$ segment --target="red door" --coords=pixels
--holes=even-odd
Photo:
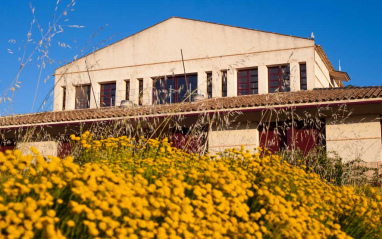
[[[272,152],[273,153],[279,152],[280,150],[280,138],[281,138],[279,133],[277,127],[271,126],[267,129],[264,127],[260,128],[259,131],[259,144],[261,148],[266,148]]]
[[[4,152],[7,150],[12,150],[16,147],[14,146],[1,146],[0,148],[0,152],[6,153]]]
[[[62,159],[66,157],[67,156],[71,155],[72,151],[72,145],[68,142],[62,141],[64,142],[60,142],[58,146],[58,157]]]
[[[288,149],[292,149],[301,150],[304,156],[305,156],[313,149],[318,146],[318,131],[316,128],[310,127],[305,128],[297,126],[292,129],[292,127],[290,127],[287,131],[287,139]]]
[[[174,133],[170,136],[170,140],[173,144],[173,147],[175,147],[189,153],[194,153],[198,154],[202,152],[204,149],[204,138],[202,137],[199,138],[198,135],[185,134],[179,133]]]
[[[169,136],[169,140],[173,143],[173,147],[175,147],[185,151],[185,152],[199,154],[204,153],[206,149],[206,142],[208,130],[208,126],[204,126],[192,129],[187,127],[183,127],[180,129],[173,129],[171,134]]]

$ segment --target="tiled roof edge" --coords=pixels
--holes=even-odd
[[[251,108],[259,108],[271,106],[274,107],[282,105],[293,105],[326,104],[331,102],[342,101],[353,102],[360,101],[375,100],[382,101],[382,86],[369,86],[367,87],[353,87],[331,88],[316,88],[312,90],[274,93],[258,95],[251,95],[228,97],[213,98],[195,102],[179,103],[173,104],[140,106],[129,108],[123,108],[117,107],[94,109],[86,109],[62,111],[56,111],[37,113],[33,114],[15,115],[0,117],[0,127],[12,126],[32,124],[37,126],[40,124],[58,124],[62,122],[89,121],[97,121],[110,118],[159,117],[175,114],[191,114],[194,112],[211,111],[232,110]]]

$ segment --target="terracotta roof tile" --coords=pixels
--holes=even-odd
[[[372,98],[373,94],[376,90],[377,89],[372,89],[364,95],[366,96],[364,97],[368,98]]]
[[[373,94],[373,97],[378,98],[376,97],[381,97],[382,95],[382,88],[377,88]]]
[[[295,104],[304,104],[316,102],[345,101],[354,101],[362,99],[369,99],[382,98],[382,86],[375,86],[373,87],[353,87],[316,89],[307,91],[303,91],[279,93],[256,95],[251,95],[232,97],[216,98],[208,99],[196,102],[188,102],[177,104],[143,106],[139,106],[128,108],[123,108],[115,107],[96,109],[84,109],[30,114],[16,115],[0,117],[0,127],[23,125],[36,125],[46,123],[53,123],[83,121],[100,120],[104,119],[150,115],[166,115],[174,113],[182,113],[212,110],[231,109],[239,109],[251,107],[258,107],[282,105]]]

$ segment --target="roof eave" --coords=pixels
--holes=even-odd
[[[10,125],[6,125],[0,126],[0,130],[9,129],[19,128],[55,126],[62,125],[71,125],[85,123],[92,123],[112,121],[125,120],[132,120],[132,121],[144,118],[145,120],[149,120],[155,118],[163,118],[180,116],[185,117],[204,115],[219,114],[237,112],[245,113],[252,112],[259,112],[265,110],[272,109],[276,110],[289,109],[302,109],[333,106],[354,105],[378,104],[382,104],[382,99],[362,99],[352,100],[344,99],[344,100],[317,102],[286,104],[266,106],[243,107],[239,108],[213,109],[200,111],[188,112],[179,112],[167,113],[158,115],[158,114],[143,115],[116,117],[101,118],[95,119],[77,120],[54,122],[36,123],[28,124]]]
[[[348,72],[336,71],[330,71],[329,73],[331,77],[335,80],[343,81],[348,82],[349,82],[350,78],[348,74],[346,73]]]

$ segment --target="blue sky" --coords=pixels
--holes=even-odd
[[[48,95],[54,84],[54,69],[77,56],[89,53],[94,49],[105,46],[168,18],[172,16],[177,16],[286,34],[304,37],[310,37],[311,32],[314,32],[316,43],[322,45],[333,65],[338,69],[338,60],[341,60],[342,70],[348,72],[351,78],[350,84],[359,86],[382,85],[381,63],[382,49],[382,1],[335,1],[331,0],[311,1],[302,0],[290,1],[243,1],[239,0],[233,1],[218,0],[210,1],[167,1],[123,1],[111,0],[107,1],[95,0],[89,1],[77,0],[73,10],[62,16],[57,24],[63,27],[63,32],[57,34],[51,39],[49,48],[41,47],[42,51],[32,52],[48,28],[55,11],[56,0],[32,0],[31,4],[35,9],[34,14],[36,20],[32,28],[31,40],[28,44],[24,59],[31,55],[31,59],[23,68],[18,79],[21,83],[13,95],[11,90],[4,96],[4,91],[11,86],[21,67],[18,59],[23,57],[25,44],[33,17],[28,1],[18,0],[11,1],[1,0],[0,5],[0,26],[2,30],[0,37],[0,89],[1,97],[12,98],[12,104],[0,102],[0,114],[16,114],[52,110],[52,98]],[[70,0],[61,0],[56,13],[61,14]],[[47,52],[49,58],[42,58],[47,62],[40,76],[41,57]],[[42,35],[37,28],[38,24],[44,29]],[[71,46],[63,48],[62,43]],[[85,26],[80,28],[68,26]]]

